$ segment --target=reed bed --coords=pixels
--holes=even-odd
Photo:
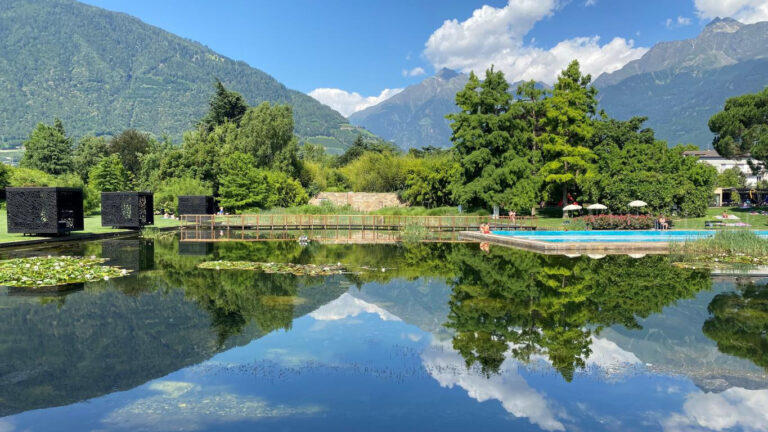
[[[672,243],[671,252],[680,255],[685,259],[693,259],[700,260],[704,258],[715,261],[747,263],[768,262],[768,239],[763,238],[751,231],[743,230],[718,231],[713,237],[688,241],[681,243]]]

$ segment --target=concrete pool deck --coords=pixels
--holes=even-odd
[[[496,234],[485,234],[475,231],[463,231],[459,233],[459,240],[470,240],[480,242],[485,242],[514,247],[526,250],[548,254],[559,254],[593,252],[625,254],[629,253],[648,254],[664,254],[669,253],[669,242],[550,242]]]

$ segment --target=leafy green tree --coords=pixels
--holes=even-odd
[[[408,160],[388,153],[367,152],[339,170],[346,177],[352,190],[358,192],[395,192],[403,189],[405,185]]]
[[[156,209],[172,212],[174,214],[178,214],[178,196],[185,195],[212,195],[212,186],[198,179],[185,176],[170,178],[162,182],[154,192],[154,204]]]
[[[460,167],[453,157],[451,153],[415,159],[415,163],[406,176],[406,187],[402,194],[404,199],[412,205],[420,205],[428,208],[452,205],[451,188],[459,175]]]
[[[740,168],[736,167],[732,167],[732,168],[724,170],[723,172],[718,174],[716,181],[716,186],[724,188],[742,188],[746,186],[746,182],[747,178]]]
[[[141,168],[141,155],[149,151],[151,139],[149,135],[134,129],[128,129],[110,140],[109,145],[109,149],[110,153],[118,156],[124,168],[134,178],[138,178]]]
[[[267,179],[271,193],[268,205],[271,207],[290,207],[302,205],[307,203],[309,199],[306,191],[297,180],[293,179],[284,173],[277,171],[269,171],[267,174]]]
[[[248,108],[248,106],[243,96],[236,92],[226,89],[218,78],[214,82],[215,94],[210,98],[209,105],[209,110],[205,117],[199,123],[205,131],[212,131],[214,127],[221,125],[228,122],[238,124]]]
[[[86,136],[81,138],[73,153],[73,163],[74,171],[80,175],[83,181],[88,181],[88,174],[95,165],[99,163],[101,159],[109,155],[109,148],[105,137]]]
[[[486,73],[485,80],[481,81],[471,72],[467,86],[456,95],[456,102],[461,111],[446,117],[451,120],[453,148],[461,168],[459,179],[452,188],[454,200],[458,203],[473,206],[483,206],[500,205],[507,208],[519,210],[530,209],[538,202],[541,181],[537,173],[536,156],[533,150],[534,138],[530,116],[530,107],[524,103],[513,103],[508,84],[502,72],[490,69]],[[530,94],[531,99],[538,102],[538,95]]]
[[[715,135],[713,145],[716,151],[721,155],[728,158],[739,157],[750,155],[764,165],[768,160],[768,89],[764,89],[756,94],[748,94],[727,99],[723,110],[713,115],[709,121],[709,128]]]
[[[546,113],[543,122],[544,132],[536,138],[543,151],[544,164],[541,170],[545,183],[561,190],[563,203],[566,203],[569,190],[593,176],[595,171],[594,164],[596,157],[587,144],[594,130],[593,123],[597,105],[596,96],[597,91],[591,84],[591,75],[582,75],[578,61],[574,60],[560,74],[552,92],[552,97],[545,99]]]
[[[233,144],[234,150],[250,155],[254,158],[256,167],[281,171],[289,175],[294,175],[298,173],[297,140],[293,133],[294,127],[292,112],[290,105],[275,105],[265,102],[255,107],[248,109],[242,119]]]
[[[595,201],[605,204],[614,212],[629,212],[628,203],[639,198],[649,204],[647,209],[656,213],[679,213],[685,216],[699,217],[705,214],[716,176],[716,170],[709,165],[698,163],[696,158],[683,156],[684,147],[669,148],[665,142],[656,140],[651,129],[642,129],[645,117],[636,117],[626,121],[605,119],[594,122],[594,132],[589,145],[597,156],[597,175],[581,184],[584,195]]]
[[[89,183],[100,192],[124,191],[128,189],[129,175],[122,163],[118,155],[114,154],[102,159],[89,173]]]
[[[256,168],[256,161],[252,155],[239,152],[234,152],[221,161],[221,175],[219,179],[219,203],[229,212],[239,212],[249,209],[262,208],[268,208],[272,191],[269,190],[269,183],[267,173]]]
[[[26,168],[36,169],[50,174],[57,175],[72,171],[72,141],[66,136],[62,122],[57,117],[52,125],[47,125],[43,123],[38,123],[36,127],[32,132],[27,140],[23,144],[25,151],[23,156],[20,161],[20,166]]]

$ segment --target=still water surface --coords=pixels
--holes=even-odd
[[[179,431],[326,430],[330,431],[601,430],[768,430],[768,290],[763,279],[714,278],[705,270],[680,269],[663,256],[610,256],[602,259],[555,257],[493,246],[487,254],[471,244],[360,245],[299,245],[292,242],[189,244],[167,237],[155,239],[126,239],[72,244],[62,248],[5,253],[5,256],[59,254],[104,256],[135,272],[129,277],[78,286],[57,295],[35,296],[5,288],[0,297],[0,431]],[[327,264],[340,262],[362,274],[315,277],[196,269],[198,263],[215,259]]]

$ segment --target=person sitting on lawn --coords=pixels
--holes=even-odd
[[[729,217],[728,212],[727,214],[727,210],[724,210],[722,214],[722,219],[728,219]]]

